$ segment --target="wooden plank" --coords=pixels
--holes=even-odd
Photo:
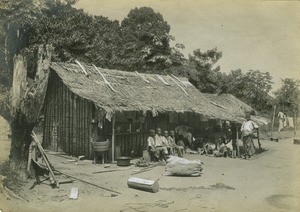
[[[43,145],[46,145],[47,147],[49,140],[49,131],[48,127],[49,123],[49,100],[48,102],[49,98],[49,88],[48,88],[44,104],[44,124],[43,141]],[[49,80],[51,79],[50,77]]]
[[[88,120],[88,102],[89,101],[85,100],[84,109],[85,123],[84,121],[85,127],[85,132],[84,136],[85,142],[85,153],[87,157],[89,154],[89,142],[88,135],[89,137]]]
[[[141,155],[142,151],[142,143],[141,145],[142,139],[142,132],[141,131],[139,132],[138,141],[137,154],[135,155],[139,157]]]
[[[44,117],[43,132],[43,141],[42,139],[43,143],[46,143],[46,128],[47,116],[46,111],[47,113],[47,105],[48,107],[47,102],[47,98],[45,98],[44,107],[44,112],[43,110]]]
[[[64,123],[65,127],[64,125],[65,137],[65,152],[68,153],[69,151],[69,147],[68,132],[68,108],[67,93],[66,86],[64,84],[64,110],[65,116]]]
[[[79,156],[79,147],[78,130],[78,104],[77,106],[78,102],[78,98],[76,94],[74,94],[74,100],[73,98],[74,104],[73,102],[74,106],[74,109],[73,107],[74,113],[73,112],[74,120],[73,118],[74,124],[73,122],[74,129],[73,127],[74,131],[74,135],[73,133],[74,139],[73,139],[75,142],[75,156]]]
[[[57,97],[57,119],[58,123],[57,128],[57,150],[61,150],[61,144],[60,142],[61,138],[60,140],[61,134],[61,111],[60,107],[61,103],[60,92],[60,87],[59,78],[56,83],[57,85],[57,95],[56,93]]]
[[[63,173],[59,171],[58,172],[60,173],[67,176],[68,177],[75,179],[88,184],[102,189],[109,191],[114,193],[121,194],[120,192],[116,191],[115,191],[111,189],[106,188],[93,183],[85,180],[83,180],[77,177],[64,173]]]
[[[81,121],[82,123],[81,116],[81,99],[82,98],[78,97],[77,108],[77,112],[78,110],[77,115],[78,113],[77,123],[78,133],[77,131],[78,135],[79,151],[78,153],[80,157],[81,154],[82,156],[82,148],[83,144],[82,144],[83,142],[81,137],[82,133],[82,129],[83,130],[81,126]]]
[[[112,119],[112,163],[116,162],[115,161],[115,151],[114,153],[115,149],[115,118],[116,114],[114,112]]]
[[[58,119],[58,114],[57,116],[58,112],[57,107],[58,103],[57,84],[57,80],[55,80],[54,87],[54,106],[53,104],[54,112],[54,122],[55,124],[53,130],[54,139],[53,137],[54,143],[54,151],[58,151],[58,139],[57,135],[58,131],[57,133]]]
[[[63,103],[62,101],[63,97],[62,88],[62,84],[61,80],[58,81],[59,87],[58,85],[59,89],[59,101],[58,99],[59,103],[59,140],[60,150],[63,150],[64,143],[63,134]]]
[[[54,111],[55,99],[55,86],[52,87],[51,98],[51,123],[50,127],[51,137],[50,136],[51,140],[50,138],[51,145],[51,149],[54,150],[54,145],[55,147],[53,140],[53,128],[54,128],[53,126],[55,122],[54,115],[55,109]],[[52,83],[55,85],[55,82]]]
[[[64,143],[64,149],[63,147],[64,152],[67,152],[67,142],[68,144],[67,137],[67,123],[66,125],[67,119],[67,109],[66,111],[67,106],[66,97],[66,89],[64,83],[62,86],[63,99],[62,97],[63,107],[63,133],[64,137],[63,135]]]
[[[47,122],[46,129],[47,133],[46,136],[47,142],[44,144],[42,145],[49,147],[50,145],[50,132],[51,134],[50,130],[51,116],[51,104],[50,97],[51,99],[50,92],[49,90],[49,95],[47,99],[48,99],[47,104],[48,105],[47,108],[48,108],[47,111]]]
[[[83,103],[83,108],[82,106],[83,114],[83,122],[84,120],[83,125],[84,130],[83,132],[84,148],[83,152],[84,150],[84,153],[83,154],[87,156],[88,156],[88,154],[86,146],[88,141],[87,140],[86,125],[87,125],[86,121],[87,122],[86,104],[86,100],[84,98]]]
[[[78,132],[79,148],[80,148],[79,151],[79,155],[82,155],[83,146],[82,133],[83,130],[82,125],[81,107],[81,102],[82,100],[79,96],[78,98],[78,121],[77,119],[78,123]]]
[[[69,132],[69,109],[68,92],[66,86],[64,86],[65,97],[64,102],[65,100],[65,125],[66,145],[67,153],[69,153],[70,149]]]
[[[70,95],[71,107],[71,113],[70,111],[71,119],[71,129],[70,127],[71,133],[71,146],[72,144],[71,151],[71,155],[74,156],[74,150],[75,152],[74,143],[74,124],[73,126],[74,120],[74,100],[73,102],[74,98],[74,94],[70,91]]]
[[[54,102],[53,99],[53,86],[51,89],[50,107],[50,118],[49,129],[50,141],[49,139],[50,148],[53,149],[53,141],[52,143],[53,138],[52,133],[54,120],[53,118],[54,114],[53,103]]]
[[[56,187],[59,188],[59,183],[56,179],[53,171],[50,165],[47,157],[37,137],[33,131],[32,132],[32,137],[36,143],[39,150],[42,156],[44,161],[46,164],[51,176],[53,180],[54,181],[50,183],[52,184],[55,184]]]
[[[91,129],[92,125],[91,127],[92,114],[91,113],[93,105],[88,101],[87,107],[87,111],[86,109],[88,120],[87,119],[88,126],[87,124],[88,130],[88,152],[89,158],[92,158],[92,152],[91,139],[92,127]]]
[[[61,138],[63,143],[62,148],[65,153],[66,149],[66,129],[65,131],[66,127],[66,112],[65,107],[66,109],[65,93],[65,88],[63,83],[61,81],[62,100],[61,98],[62,104],[61,103],[62,113],[62,123],[61,127],[62,131],[62,138]]]
[[[156,193],[157,192],[159,191],[159,186],[158,181],[147,180],[145,179],[133,177],[132,177],[127,180],[127,185],[131,188],[147,191]]]
[[[48,101],[49,107],[49,117],[48,115],[49,119],[48,132],[49,132],[48,137],[48,147],[52,146],[51,145],[51,134],[52,118],[52,104],[53,106],[52,99],[52,87],[50,88],[49,97],[49,103]]]
[[[86,143],[85,136],[85,119],[86,117],[84,115],[84,99],[82,99],[81,106],[81,118],[82,122],[81,125],[82,123],[82,128],[83,130],[81,134],[82,136],[82,142],[83,146],[82,149],[83,147],[82,151],[82,155],[85,155],[85,147]]]
[[[71,103],[70,92],[71,91],[67,90],[67,98],[68,104],[67,103],[68,108],[67,109],[68,113],[67,111],[68,117],[68,127],[67,125],[68,133],[68,144],[69,150],[68,148],[68,153],[70,156],[72,151],[71,148],[72,147],[71,140]]]
[[[137,153],[137,151],[138,147],[137,149],[138,141],[138,134],[134,134],[134,142],[130,149],[131,149],[131,152],[133,150],[134,151],[134,155],[138,154]],[[131,157],[131,154],[130,155]]]

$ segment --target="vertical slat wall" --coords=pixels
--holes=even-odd
[[[120,146],[121,154],[123,156],[131,156],[131,153],[133,150],[135,158],[136,157],[141,157],[144,149],[146,148],[147,144],[147,132],[135,132],[131,133],[122,133],[116,134],[116,145]]]
[[[92,103],[82,98],[71,92],[68,88],[54,72],[51,72],[48,88],[45,101],[44,112],[45,117],[44,122],[44,129],[43,144],[45,148],[49,148],[55,151],[63,151],[68,154],[74,156],[84,155],[88,158],[90,154],[89,149],[89,131],[91,116],[90,110]],[[57,147],[53,144],[53,140],[52,136],[54,123],[57,123]]]
[[[44,112],[45,117],[43,145],[47,148],[51,148],[56,151],[62,150],[66,153],[73,156],[85,155],[88,159],[91,155],[90,150],[90,131],[92,115],[92,108],[93,104],[87,100],[82,98],[71,92],[67,86],[63,84],[63,83],[56,73],[51,72],[47,93],[45,101]],[[119,145],[121,150],[121,155],[126,156],[131,156],[131,152],[134,151],[134,156],[138,157],[142,156],[142,152],[146,145],[147,132],[137,132],[116,134],[116,145]],[[53,140],[52,138],[53,124],[57,122],[57,147],[52,144]],[[108,138],[112,138],[110,134]]]

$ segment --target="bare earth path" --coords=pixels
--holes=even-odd
[[[0,208],[6,211],[71,211],[122,211],[126,212],[135,211],[300,211],[300,184],[299,180],[300,172],[300,145],[294,145],[292,139],[286,139],[279,142],[263,141],[263,145],[268,151],[249,160],[225,158],[216,158],[198,155],[184,155],[189,159],[200,159],[205,163],[202,177],[171,177],[163,176],[164,166],[157,166],[153,170],[141,173],[134,176],[156,180],[159,179],[160,189],[159,193],[150,193],[128,188],[126,182],[133,172],[139,169],[135,167],[118,167],[114,165],[106,169],[99,165],[92,165],[90,161],[83,161],[76,165],[65,158],[59,157],[49,154],[49,158],[57,169],[105,187],[116,190],[122,193],[116,196],[111,192],[96,188],[77,181],[71,184],[64,184],[58,189],[52,189],[46,182],[29,191],[32,181],[24,188],[21,194],[28,202],[13,199],[9,200],[0,198]],[[79,190],[78,200],[68,200],[70,189],[76,185]],[[97,171],[114,170],[119,168],[119,171],[96,174],[91,174]]]

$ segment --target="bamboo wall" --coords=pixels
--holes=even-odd
[[[147,148],[147,142],[148,132],[144,131],[146,132],[141,132],[121,133],[116,133],[115,136],[115,145],[119,147],[120,149],[120,156],[127,156],[142,157],[143,150]],[[108,137],[111,137],[111,134],[107,134]],[[111,159],[110,154],[109,155],[109,159]]]
[[[143,150],[147,148],[147,140],[148,132],[145,126],[145,122],[140,119],[142,112],[123,112],[122,113],[118,112],[116,114],[116,119],[115,128],[116,126],[115,135],[115,145],[117,146],[116,151],[120,150],[120,156],[127,156],[142,157]],[[112,136],[112,123],[105,119],[104,123],[103,134],[104,134],[103,138],[111,140]],[[118,152],[116,152],[115,156],[118,156]],[[132,121],[128,121],[129,118]],[[129,127],[131,129],[129,132]],[[131,125],[131,127],[128,126]]]
[[[146,149],[147,145],[146,140],[147,142],[147,135],[148,133],[139,132],[135,132],[135,133],[116,134],[116,145],[120,146],[121,154],[125,156],[130,156],[132,155],[136,157],[141,157],[142,155],[143,150]]]
[[[75,156],[84,155],[88,158],[91,154],[90,149],[90,136],[91,110],[92,104],[88,101],[79,97],[70,91],[62,82],[55,72],[51,72],[49,83],[44,105],[44,113],[45,117],[44,124],[44,128],[43,145],[47,148],[57,151],[61,150],[70,155]]]

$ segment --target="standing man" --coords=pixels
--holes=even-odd
[[[244,148],[244,159],[248,158],[247,157],[247,155],[249,159],[251,156],[249,152],[252,149],[250,148],[254,148],[253,139],[253,134],[256,130],[257,132],[257,136],[259,137],[258,125],[254,122],[250,120],[250,116],[251,117],[249,113],[247,113],[246,116],[246,122],[244,122],[241,128],[243,144]],[[258,141],[259,143],[259,147],[261,146],[260,143],[259,139]]]

